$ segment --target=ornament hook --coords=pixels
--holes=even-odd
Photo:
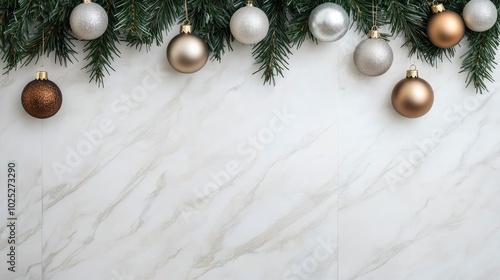
[[[41,47],[41,64],[38,71],[41,72],[39,71],[45,72],[44,66],[45,62],[45,40],[44,29],[42,28]]]

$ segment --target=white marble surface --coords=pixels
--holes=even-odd
[[[255,70],[249,47],[237,46],[221,62],[211,62],[199,73],[192,75],[177,74],[167,65],[163,47],[139,53],[121,46],[122,54],[103,90],[87,82],[87,75],[79,70],[86,63],[81,60],[67,69],[49,64],[50,77],[63,89],[64,104],[57,116],[45,121],[34,120],[25,114],[19,102],[20,92],[36,71],[36,66],[24,68],[0,78],[2,89],[0,100],[1,162],[18,161],[20,181],[19,190],[18,272],[9,274],[2,259],[0,279],[102,280],[185,279],[210,280],[391,279],[499,279],[500,267],[496,261],[500,254],[500,129],[498,83],[491,85],[491,93],[480,97],[464,87],[464,75],[458,75],[459,57],[434,69],[418,63],[421,76],[432,84],[436,93],[435,108],[426,116],[417,120],[403,119],[393,111],[389,99],[393,85],[403,77],[410,63],[399,39],[391,42],[395,55],[394,66],[383,77],[365,78],[353,67],[352,54],[361,37],[351,31],[340,42],[320,45],[306,44],[291,57],[290,69],[276,87],[263,86],[259,75],[251,75]],[[2,228],[1,255],[5,256],[7,231]]]
[[[500,279],[500,267],[497,260],[500,255],[500,208],[498,202],[500,197],[500,95],[499,81],[490,87],[490,93],[481,96],[474,94],[474,89],[464,89],[465,74],[459,75],[460,57],[467,49],[461,48],[452,62],[443,62],[436,70],[417,61],[420,75],[433,86],[436,98],[433,108],[426,116],[415,120],[402,118],[392,110],[389,95],[394,84],[403,78],[411,60],[404,56],[402,51],[396,51],[394,66],[383,77],[367,78],[361,76],[352,69],[352,50],[361,39],[351,36],[340,43],[340,61],[346,71],[340,71],[340,91],[338,108],[340,173],[339,188],[339,279]],[[403,44],[401,39],[390,42],[394,49]],[[500,72],[496,71],[494,76],[499,77]]]

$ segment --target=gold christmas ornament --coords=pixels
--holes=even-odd
[[[173,38],[169,44],[167,50],[167,59],[170,64],[176,71],[187,74],[196,72],[202,68],[206,64],[209,54],[207,44],[198,36],[192,33],[192,26],[189,24],[185,24],[181,26],[181,33]]]
[[[62,105],[62,93],[57,85],[48,79],[48,73],[45,71],[37,71],[35,80],[27,84],[23,90],[21,99],[23,107],[28,114],[35,118],[44,119],[52,117],[58,112]]]
[[[429,112],[432,107],[434,100],[434,95],[433,90],[429,83],[418,77],[418,71],[413,64],[413,69],[407,70],[406,78],[397,83],[392,92],[392,104],[395,110],[401,115],[408,118],[417,118],[422,116]]]
[[[180,30],[180,34],[174,37],[170,42],[167,48],[167,59],[169,63],[176,71],[187,74],[196,72],[202,68],[207,62],[209,53],[206,42],[196,35],[192,34],[193,28],[189,20],[187,0],[184,0],[185,18],[184,22]]]
[[[461,16],[454,12],[449,10],[446,10],[443,4],[436,4],[432,6],[433,15],[430,18],[428,22],[427,29],[427,34],[429,39],[432,44],[440,48],[448,48],[452,47],[456,45],[461,41],[464,36],[465,32],[465,25],[463,20]]]

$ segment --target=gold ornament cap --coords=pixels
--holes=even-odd
[[[417,78],[419,77],[418,72],[419,71],[415,68],[416,69],[411,69],[407,70],[406,75],[407,78]]]
[[[246,6],[252,7],[253,5],[253,0],[247,0]]]
[[[88,3],[92,3],[92,1],[90,0],[83,0],[83,3],[88,4]]]
[[[48,72],[46,71],[37,71],[35,76],[35,80],[48,80]]]
[[[436,4],[432,5],[431,9],[434,14],[438,13],[443,12],[446,10],[444,4],[440,3],[438,4]]]
[[[183,33],[186,34],[192,33],[193,29],[192,25],[190,24],[183,24],[180,29],[180,33],[183,34]]]
[[[381,37],[380,34],[380,32],[379,31],[375,29],[371,29],[368,33],[368,38],[377,39]]]
[[[409,78],[416,78],[420,77],[418,75],[418,70],[414,69],[409,69],[411,70],[407,70],[406,77]]]
[[[406,75],[407,78],[416,78],[420,77],[418,75],[418,71],[415,64],[413,64],[411,65],[409,70],[407,70]]]

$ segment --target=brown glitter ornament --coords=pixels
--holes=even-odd
[[[35,80],[27,84],[23,90],[21,99],[23,107],[28,114],[35,118],[44,119],[52,117],[58,112],[62,105],[62,94],[58,86],[53,82],[48,80],[48,73],[44,71],[38,71]]]

